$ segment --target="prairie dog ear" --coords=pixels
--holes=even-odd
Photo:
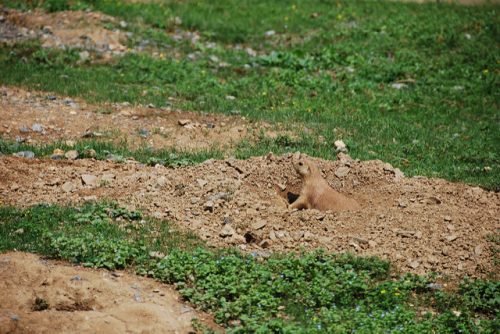
[[[300,159],[301,155],[301,154],[298,150],[292,157],[292,158],[294,161],[298,161]]]

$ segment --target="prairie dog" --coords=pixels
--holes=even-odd
[[[316,165],[308,160],[305,155],[296,152],[292,158],[292,163],[295,170],[299,175],[303,182],[302,188],[296,201],[289,205],[289,209],[316,209],[322,211],[328,211],[326,210],[336,211],[359,210],[361,206],[353,199],[349,198],[333,189],[322,176]]]

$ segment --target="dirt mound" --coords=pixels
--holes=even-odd
[[[422,177],[405,178],[391,166],[380,161],[357,161],[345,156],[335,162],[314,159],[331,185],[337,190],[354,198],[363,205],[361,211],[335,213],[310,210],[293,212],[287,209],[287,197],[293,198],[298,192],[300,182],[291,165],[291,156],[278,156],[270,155],[246,160],[208,161],[198,166],[175,169],[149,167],[133,162],[121,164],[89,160],[66,161],[34,160],[6,157],[0,158],[0,192],[6,204],[24,206],[39,203],[61,203],[110,198],[130,207],[144,209],[154,216],[177,222],[181,228],[195,232],[214,246],[235,246],[262,256],[274,251],[297,251],[322,247],[330,251],[341,252],[349,251],[362,255],[376,255],[393,261],[401,270],[418,273],[433,271],[446,275],[482,277],[494,270],[492,244],[488,237],[499,230],[500,204],[499,194],[467,185]],[[98,180],[93,184],[83,184],[82,174],[94,174]],[[284,190],[277,193],[276,185]]]
[[[119,29],[106,29],[106,25],[118,26],[119,24],[115,18],[98,12],[66,11],[51,13],[47,13],[40,10],[25,12],[4,9],[3,22],[0,22],[0,31],[4,30],[11,33],[2,36],[1,40],[7,42],[16,42],[23,39],[32,38],[40,39],[43,47],[60,48],[76,48],[102,52],[108,55],[121,54],[127,50],[123,43],[127,41],[127,34]]]
[[[45,260],[33,254],[17,253],[0,254],[0,333],[183,333],[187,333],[193,330],[191,326],[191,318],[197,318],[210,326],[216,328],[210,317],[194,310],[180,301],[180,296],[171,288],[156,281],[122,272],[112,272],[72,266],[62,262]]]
[[[47,143],[63,140],[75,140],[89,135],[118,143],[127,142],[130,148],[151,147],[156,149],[165,148],[175,148],[181,150],[202,150],[214,147],[228,148],[245,138],[251,140],[262,131],[268,136],[275,136],[277,132],[272,131],[269,124],[261,122],[249,122],[243,117],[234,117],[212,114],[204,114],[174,110],[170,108],[155,108],[144,106],[132,106],[126,103],[116,104],[94,105],[78,100],[56,96],[40,92],[29,92],[18,88],[0,87],[0,136],[21,142],[34,143]],[[35,124],[39,124],[38,130]]]

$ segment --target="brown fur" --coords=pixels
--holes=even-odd
[[[315,164],[306,159],[306,157],[298,152],[292,157],[292,165],[303,181],[303,185],[299,196],[296,201],[289,205],[289,209],[317,209],[321,211],[328,211],[326,210],[336,211],[359,210],[360,206],[355,200],[347,197],[331,188],[327,181],[322,176]]]

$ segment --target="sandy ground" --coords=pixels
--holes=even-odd
[[[36,255],[16,252],[0,254],[0,333],[142,333],[192,333],[191,319],[196,318],[218,330],[211,318],[205,314],[196,311],[180,300],[180,296],[170,287],[150,279],[123,272],[114,272],[86,268],[70,265],[63,262],[47,260]]]

